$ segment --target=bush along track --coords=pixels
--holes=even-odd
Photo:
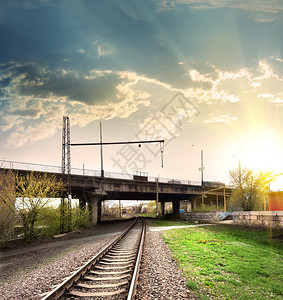
[[[283,299],[283,247],[282,232],[266,229],[250,229],[228,225],[215,225],[217,226],[175,229],[163,232],[163,238],[170,248],[174,256],[187,279],[187,287],[200,299]]]

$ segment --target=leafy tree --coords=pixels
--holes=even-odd
[[[156,201],[151,201],[147,203],[147,213],[150,214],[155,214],[156,212]]]
[[[104,203],[103,206],[103,214],[106,216],[115,217],[119,216],[119,204],[117,203]]]
[[[23,226],[24,230],[25,239],[29,241],[34,240],[37,236],[35,225],[38,220],[39,214],[41,210],[45,207],[55,198],[59,197],[63,193],[64,187],[63,182],[54,176],[46,173],[39,173],[29,172],[31,173],[22,174],[16,173],[15,177],[16,191],[16,196],[20,198],[18,202],[16,207],[19,218]]]
[[[247,168],[242,169],[238,168],[230,172],[231,183],[236,187],[233,191],[231,196],[229,205],[231,209],[248,211],[259,210],[263,210],[263,204],[265,200],[265,193],[269,188],[270,183],[273,179],[271,178],[272,172],[266,171],[268,172],[261,171],[256,173],[251,170]]]

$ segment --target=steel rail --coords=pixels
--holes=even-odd
[[[56,300],[64,294],[67,289],[71,287],[74,283],[82,277],[82,275],[86,273],[97,261],[100,257],[101,257],[108,251],[122,238],[123,238],[136,223],[138,218],[136,218],[134,222],[126,229],[116,238],[107,245],[96,255],[92,258],[74,273],[66,279],[54,289],[42,298],[41,300]]]
[[[142,230],[139,247],[138,253],[134,270],[130,286],[129,292],[127,298],[127,300],[131,300],[134,299],[136,291],[136,289],[139,273],[141,259],[143,248],[145,237],[146,229],[146,225],[144,220],[142,217]]]

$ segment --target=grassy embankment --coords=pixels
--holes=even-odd
[[[161,217],[160,219],[156,220],[156,215],[154,214],[139,214],[139,216],[143,217],[147,217],[154,218],[154,220],[152,220],[152,224],[154,227],[165,226],[180,226],[191,225],[195,225],[196,223],[194,222],[182,221],[173,217],[169,215],[170,216]]]
[[[143,214],[138,214],[138,216],[151,218],[155,218],[156,216],[156,214],[145,213]]]
[[[153,220],[152,223],[154,227],[165,226],[185,226],[194,224],[196,223],[190,223],[186,221],[174,220],[165,220],[159,219],[161,220]]]
[[[169,246],[175,258],[183,270],[183,274],[187,277],[187,287],[200,299],[238,299],[283,299],[283,245],[282,232],[266,229],[248,229],[243,227],[239,227],[226,225],[217,225],[215,226],[175,229],[163,232],[163,237],[165,241]]]

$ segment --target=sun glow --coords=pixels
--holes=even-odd
[[[279,140],[272,132],[267,131],[261,132],[251,133],[245,136],[242,141],[240,145],[239,154],[239,158],[243,166],[247,167],[253,170],[266,170],[276,172],[278,172],[281,167],[283,172],[283,166],[282,155],[280,152],[280,145]]]
[[[233,157],[241,162],[242,169],[246,167],[254,171],[258,171],[260,170],[267,171],[271,171],[274,175],[283,173],[283,158],[281,150],[282,148],[282,143],[279,138],[275,136],[275,134],[270,131],[259,131],[255,132],[251,132],[243,137],[238,145],[237,150],[237,154]],[[283,190],[283,176],[279,176],[278,178],[276,177],[274,181],[271,185],[271,189],[276,190],[278,189]]]

